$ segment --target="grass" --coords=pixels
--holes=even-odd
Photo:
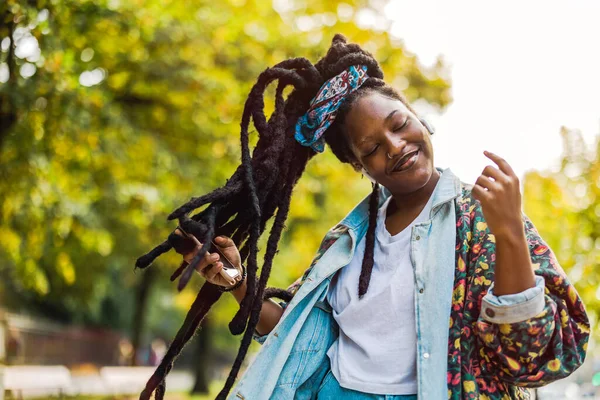
[[[166,400],[214,400],[221,389],[222,389],[224,382],[220,381],[216,381],[211,383],[209,387],[209,393],[204,395],[191,395],[186,392],[168,392],[165,396]],[[115,396],[111,395],[105,396],[96,396],[78,395],[76,396],[61,396],[39,397],[35,400],[55,400],[59,399],[70,400],[138,400],[140,395],[119,395]],[[8,394],[5,399],[10,400],[15,399],[15,397]]]

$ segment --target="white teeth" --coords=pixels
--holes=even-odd
[[[399,171],[403,170],[405,165],[409,164],[418,156],[419,152],[417,151],[408,159],[401,164],[396,170]]]
[[[406,165],[407,164],[412,160],[413,160],[416,155],[416,152],[415,154],[408,158],[402,165]]]

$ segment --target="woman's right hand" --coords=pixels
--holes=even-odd
[[[224,266],[218,253],[211,253],[207,251],[196,267],[197,272],[210,283],[224,287],[234,286],[224,278],[220,273]],[[233,240],[225,236],[219,236],[214,239],[215,244],[223,254],[233,265],[239,272],[238,276],[234,279],[236,283],[242,278],[242,273],[241,258],[238,249]],[[181,253],[185,262],[190,263],[202,246],[202,244],[192,235],[185,235],[180,229],[176,229],[174,233],[191,241],[189,246],[184,246],[186,251]]]

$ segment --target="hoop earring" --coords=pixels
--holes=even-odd
[[[375,184],[377,183],[375,179],[371,176],[368,173],[364,168],[362,168],[362,172],[363,176],[367,177],[371,182],[371,183]]]
[[[426,128],[430,135],[432,135],[435,133],[435,129],[428,121],[423,118],[420,118],[419,120],[425,128]]]

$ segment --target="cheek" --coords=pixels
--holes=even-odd
[[[386,175],[387,163],[383,156],[376,159],[370,160],[368,162],[364,163],[365,167],[370,174],[374,176],[382,177]]]
[[[427,154],[428,158],[433,158],[433,148],[430,136],[430,134],[426,131],[419,133],[419,139],[423,144],[423,149]]]
[[[427,139],[427,146],[429,154],[429,158],[433,163],[434,153],[433,146],[431,140],[429,139]]]

